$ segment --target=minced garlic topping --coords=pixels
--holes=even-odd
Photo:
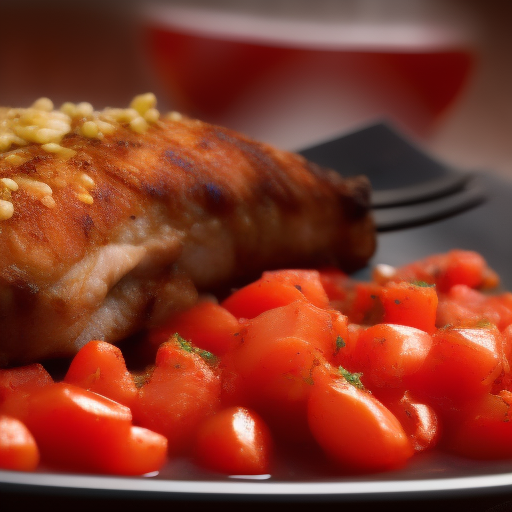
[[[55,109],[52,101],[47,98],[40,98],[28,108],[0,108],[0,158],[15,167],[27,161],[27,154],[22,147],[32,144],[39,144],[43,150],[60,158],[68,159],[74,156],[74,150],[60,144],[68,133],[77,133],[87,138],[100,139],[115,132],[119,126],[125,125],[137,133],[144,133],[149,127],[160,119],[160,114],[156,107],[157,101],[154,94],[148,93],[134,97],[128,108],[107,108],[97,112],[89,102],[75,103],[66,102],[59,109]],[[21,188],[50,209],[55,206],[52,188],[47,184],[28,177],[0,178],[0,221],[7,220],[13,216],[14,210],[11,194]],[[95,187],[94,179],[83,173],[75,185],[77,198],[85,204],[93,204],[93,198],[89,192]]]
[[[113,133],[119,125],[126,124],[137,133],[144,133],[151,124],[155,123],[160,119],[160,114],[156,107],[157,100],[153,92],[134,97],[128,108],[106,108],[101,111],[96,111],[90,103],[83,102],[77,104],[66,102],[59,109],[55,109],[52,101],[47,98],[39,98],[30,108],[0,108],[0,153],[4,153],[10,150],[14,146],[24,146],[31,143],[41,144],[46,151],[66,157],[71,157],[70,150],[59,145],[65,135],[71,132],[79,133],[88,138],[102,138],[106,135]]]

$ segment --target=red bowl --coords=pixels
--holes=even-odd
[[[329,21],[310,21],[208,9],[188,8],[159,4],[146,9],[144,17],[144,42],[150,63],[172,107],[187,114],[212,122],[229,126],[259,138],[290,146],[311,142],[357,124],[385,118],[421,134],[427,132],[455,101],[470,77],[476,58],[468,31],[451,25],[427,24],[421,21],[398,22],[340,18]]]

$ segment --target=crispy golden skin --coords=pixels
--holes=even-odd
[[[365,178],[344,179],[333,171],[324,170],[296,155],[278,150],[231,131],[194,120],[161,120],[142,135],[123,127],[100,141],[69,133],[60,144],[77,152],[69,159],[48,153],[36,144],[23,148],[25,162],[14,164],[0,158],[0,177],[20,183],[18,190],[9,193],[15,210],[11,218],[0,222],[0,365],[29,362],[48,357],[73,355],[87,340],[100,338],[115,342],[142,328],[157,323],[170,311],[186,307],[196,300],[197,292],[216,290],[256,276],[266,268],[336,265],[349,272],[365,265],[375,249],[375,231],[369,208],[369,185]]]

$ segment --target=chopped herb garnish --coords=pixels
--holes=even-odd
[[[320,362],[318,359],[314,359],[313,363],[309,371],[309,373],[308,377],[304,378],[304,382],[309,385],[314,385],[313,372],[315,368],[316,367],[320,366],[321,363]]]
[[[217,363],[217,356],[210,352],[199,348],[195,346],[190,342],[183,338],[176,332],[173,337],[175,341],[179,344],[182,349],[188,352],[196,354],[200,356],[204,360],[208,363],[213,365]]]
[[[416,286],[423,287],[435,287],[435,285],[434,283],[430,283],[423,281],[412,281],[411,284]]]
[[[193,347],[191,343],[183,338],[177,333],[175,333],[173,337],[178,344],[179,344],[182,349],[188,352],[193,352]]]
[[[343,349],[346,345],[346,343],[342,337],[338,335],[335,342],[336,346],[336,348],[335,353],[337,354],[342,347]]]
[[[495,325],[492,322],[485,318],[483,318],[479,320],[476,325],[477,328],[488,328]]]
[[[154,369],[154,365],[149,365],[144,371],[138,372],[133,372],[132,374],[136,388],[139,389],[149,382],[150,379]]]
[[[362,373],[354,373],[350,372],[341,366],[339,366],[338,371],[350,384],[359,389],[364,389],[364,386],[360,379],[362,375]]]

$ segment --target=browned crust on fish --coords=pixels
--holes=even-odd
[[[178,121],[160,120],[142,135],[122,126],[101,140],[86,138],[71,132],[60,144],[75,151],[71,159],[50,154],[35,144],[23,148],[24,163],[15,165],[0,157],[0,177],[20,183],[19,188],[9,194],[15,209],[11,218],[0,222],[0,319],[4,332],[0,340],[0,364],[74,352],[77,348],[74,340],[85,327],[89,316],[101,305],[97,302],[84,304],[77,293],[60,297],[54,293],[57,285],[88,256],[113,244],[140,246],[164,226],[168,228],[166,244],[146,251],[152,257],[139,263],[130,272],[140,289],[146,288],[134,315],[132,325],[111,336],[106,332],[103,338],[114,341],[145,325],[153,313],[154,304],[160,302],[158,281],[171,274],[173,283],[185,276],[199,291],[216,289],[256,275],[268,268],[335,265],[349,272],[365,266],[375,249],[375,230],[369,207],[370,187],[365,177],[345,179],[333,171],[322,169],[298,155],[279,150],[224,128],[185,118]],[[54,321],[63,320],[60,327],[49,325],[46,316]],[[144,228],[131,228],[141,220],[145,219]],[[127,274],[112,283],[113,287],[126,278]],[[47,188],[38,191],[37,183],[43,183]],[[34,340],[37,332],[42,341]]]

